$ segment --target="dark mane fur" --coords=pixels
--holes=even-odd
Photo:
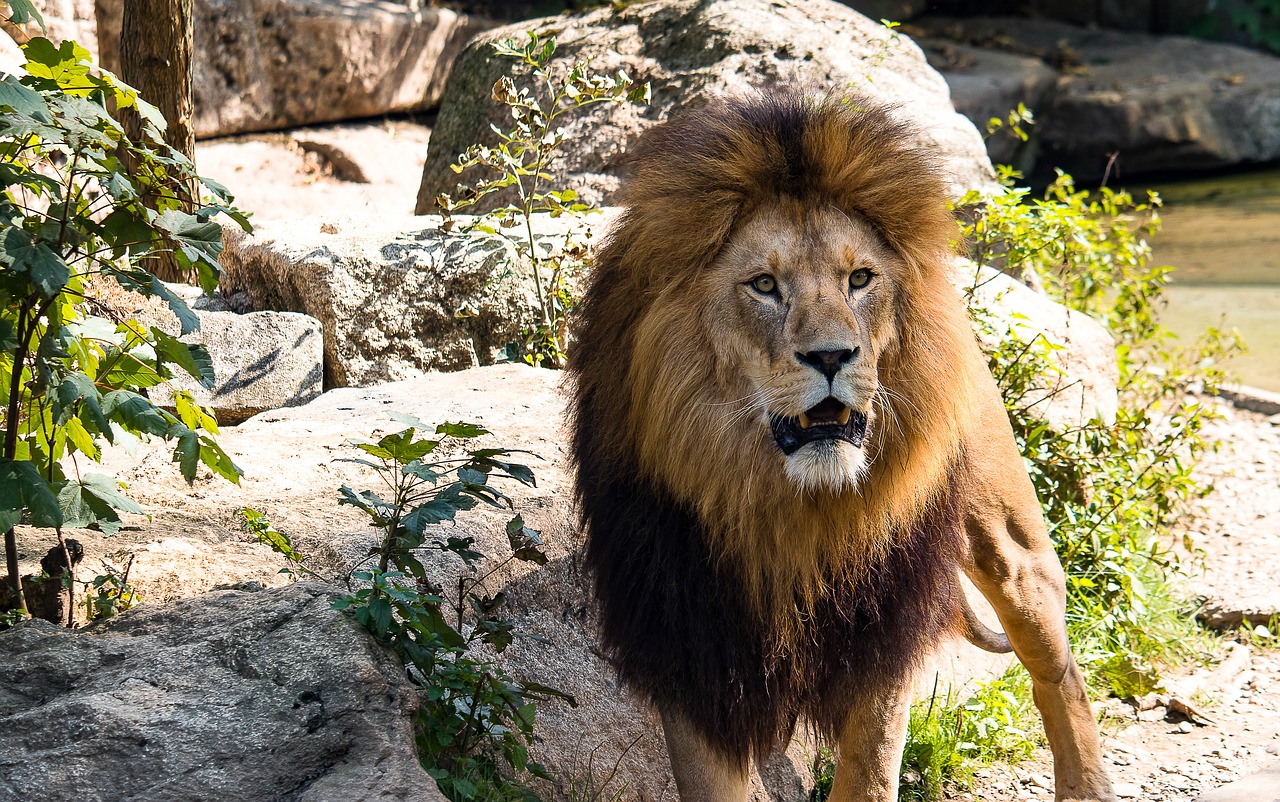
[[[956,363],[946,339],[973,343],[966,319],[927,312],[954,296],[941,273],[949,263],[954,224],[941,202],[945,192],[931,155],[912,143],[911,129],[877,105],[857,98],[810,99],[782,94],[727,103],[672,120],[648,131],[635,151],[620,218],[597,256],[581,309],[570,366],[574,392],[572,449],[580,510],[587,536],[586,563],[594,578],[603,644],[625,682],[646,698],[684,713],[721,753],[738,760],[763,755],[789,736],[799,717],[834,735],[863,691],[903,676],[914,668],[938,636],[956,621],[961,535],[957,493],[944,466],[960,458],[948,444],[967,399],[933,394],[932,381]],[[819,578],[823,590],[808,617],[795,612],[785,636],[747,601],[737,564],[709,551],[705,523],[640,463],[633,431],[631,383],[636,330],[659,294],[681,285],[715,259],[742,214],[754,204],[785,196],[862,214],[917,273],[926,299],[907,309],[913,329],[902,333],[904,358],[880,366],[918,396],[912,408],[955,417],[913,425],[906,407],[899,413],[913,441],[901,447],[942,449],[943,467],[923,479],[885,477],[872,491],[893,494],[923,482],[921,513],[892,527],[885,554],[856,573],[834,573]],[[903,450],[883,470],[907,471]]]

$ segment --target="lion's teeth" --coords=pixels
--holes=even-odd
[[[842,426],[847,425],[851,417],[851,407],[845,406],[839,415],[837,420],[838,424]]]
[[[802,429],[806,429],[810,428],[811,424],[811,420],[806,413],[802,412],[799,415],[799,422]]]

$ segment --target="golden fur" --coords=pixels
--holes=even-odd
[[[798,718],[806,717],[840,744],[832,801],[895,800],[914,672],[946,630],[975,634],[983,626],[959,604],[958,573],[963,570],[995,608],[1011,645],[1030,674],[1054,758],[1058,799],[1113,800],[1084,683],[1071,654],[1065,627],[1065,581],[996,388],[949,276],[955,232],[939,170],[910,129],[886,110],[858,97],[805,100],[784,94],[732,102],[674,119],[647,132],[636,150],[620,216],[596,257],[570,361],[574,395],[573,455],[603,647],[625,683],[658,706],[676,779],[684,802],[741,802],[747,791],[747,765],[789,738]],[[858,413],[866,414],[866,437],[857,434]],[[832,421],[854,421],[837,438]]]
[[[972,413],[974,372],[981,369],[965,310],[947,275],[957,228],[945,207],[945,188],[932,164],[881,110],[827,99],[818,125],[805,131],[802,147],[811,158],[809,185],[784,195],[767,166],[786,162],[778,142],[735,128],[705,133],[729,143],[724,147],[690,152],[677,169],[643,169],[644,156],[626,195],[627,212],[608,241],[593,283],[639,309],[616,324],[630,327],[610,339],[630,339],[629,404],[613,407],[623,419],[594,422],[620,433],[615,448],[635,451],[644,467],[677,498],[697,509],[721,552],[750,584],[757,602],[782,619],[794,618],[794,593],[812,601],[821,575],[864,568],[913,522],[944,482]],[[865,450],[865,476],[854,486],[807,488],[786,478],[783,458],[761,413],[782,411],[796,377],[771,371],[763,348],[745,348],[739,319],[721,314],[723,295],[738,290],[725,274],[758,272],[782,261],[815,278],[846,256],[871,259],[890,297],[874,309],[872,399],[870,434]],[[858,254],[822,253],[820,262],[798,259],[809,245],[850,233],[865,246]],[[768,346],[787,360],[805,345],[780,333]]]

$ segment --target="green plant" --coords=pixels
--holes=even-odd
[[[518,265],[531,271],[541,319],[526,332],[518,353],[528,364],[562,368],[567,347],[568,320],[575,302],[569,282],[586,265],[589,233],[581,220],[593,208],[582,201],[573,189],[549,189],[550,167],[569,136],[561,124],[567,113],[603,102],[649,103],[649,84],[636,85],[622,70],[612,76],[589,73],[589,62],[574,63],[563,81],[557,81],[549,67],[557,46],[554,39],[541,39],[532,31],[524,45],[510,39],[493,44],[496,54],[512,58],[532,73],[534,87],[521,87],[510,77],[504,76],[493,86],[493,99],[509,108],[514,124],[507,132],[494,128],[499,140],[497,146],[474,145],[461,154],[452,168],[457,174],[481,166],[497,177],[476,180],[475,185],[459,185],[453,195],[441,194],[435,201],[446,217],[442,227],[449,231],[455,223],[449,215],[477,204],[483,198],[509,188],[515,192],[517,199],[468,224],[464,230],[503,237],[514,249]],[[536,213],[547,213],[554,217],[569,216],[579,222],[558,241],[536,238],[531,217]]]
[[[1150,265],[1147,238],[1159,228],[1157,195],[1138,203],[1128,193],[1104,188],[1095,193],[1076,190],[1069,176],[1060,174],[1041,200],[1027,201],[1027,191],[1010,188],[1003,196],[965,198],[965,203],[982,205],[966,232],[977,265],[994,264],[1016,275],[1032,274],[1055,300],[1102,321],[1115,338],[1119,365],[1120,405],[1114,422],[1096,418],[1070,431],[1057,431],[1036,412],[1049,376],[1057,372],[1053,345],[1018,321],[1003,326],[982,310],[974,310],[975,325],[990,345],[988,355],[1068,578],[1068,622],[1081,662],[1114,694],[1144,693],[1158,681],[1158,662],[1179,654],[1192,627],[1176,584],[1177,560],[1170,548],[1176,524],[1208,489],[1191,473],[1197,459],[1210,445],[1200,433],[1215,412],[1187,392],[1193,386],[1212,392],[1226,378],[1221,364],[1241,347],[1237,335],[1211,330],[1191,348],[1178,347],[1157,316],[1171,268]]]
[[[246,529],[261,543],[268,546],[274,551],[287,559],[289,566],[281,569],[279,573],[301,573],[316,578],[321,578],[303,563],[307,560],[307,556],[298,551],[289,536],[275,529],[266,515],[259,511],[251,508],[242,508],[239,513],[245,522]]]
[[[134,553],[124,551],[111,555],[110,559],[102,560],[103,572],[87,583],[86,593],[83,602],[86,612],[86,618],[90,621],[112,617],[133,607],[138,602],[138,596],[129,582],[129,574],[135,558]]]
[[[1211,39],[1231,39],[1221,30],[1225,22],[1244,35],[1249,43],[1273,53],[1280,53],[1280,0],[1235,0],[1222,4],[1210,4],[1208,11],[1198,16],[1190,25],[1188,33],[1193,36]]]
[[[985,127],[987,139],[1003,131],[1021,142],[1027,142],[1031,136],[1026,129],[1036,123],[1033,112],[1020,102],[1017,107],[1009,112],[1005,118],[993,117],[988,120]]]
[[[0,531],[5,532],[8,579],[0,606],[22,609],[14,527],[20,523],[54,529],[60,543],[63,528],[94,526],[110,534],[120,525],[119,512],[142,513],[111,477],[80,471],[80,460],[100,461],[102,444],[158,436],[175,443],[174,459],[187,482],[194,481],[199,464],[234,482],[241,473],[213,439],[218,430],[214,418],[185,391],[174,391],[175,413],[160,409],[146,397],[147,389],[167,382],[178,372],[189,374],[206,387],[213,386],[212,363],[202,346],[189,345],[159,328],[104,312],[90,302],[98,288],[114,285],[165,301],[187,334],[198,327],[198,320],[181,299],[146,269],[144,258],[171,251],[182,269],[194,272],[207,292],[216,286],[222,229],[212,218],[223,213],[249,228],[223,187],[201,178],[208,199],[189,214],[167,189],[171,179],[197,180],[192,163],[163,143],[164,120],[132,90],[109,73],[92,68],[87,51],[70,41],[57,45],[37,37],[23,46],[27,75],[0,77],[0,352],[0,410],[4,440],[0,448]],[[131,141],[110,112],[134,107],[144,119],[142,138]],[[29,2],[11,3],[9,21],[22,24],[31,18]],[[142,203],[144,195],[155,198],[154,210]]]
[[[641,734],[631,741],[618,755],[603,774],[596,760],[598,751],[609,741],[601,741],[588,751],[585,761],[580,758],[583,743],[581,738],[568,766],[564,768],[560,785],[566,802],[622,802],[629,787],[626,783],[620,783],[611,789],[616,779],[622,761],[645,735]]]
[[[364,560],[350,574],[360,587],[335,605],[350,612],[380,640],[390,645],[411,668],[411,677],[423,687],[423,703],[418,722],[418,742],[423,763],[448,798],[455,800],[520,800],[537,799],[521,782],[529,776],[550,779],[544,768],[529,756],[538,702],[556,698],[574,702],[570,697],[542,684],[515,680],[498,664],[480,654],[483,648],[499,654],[513,642],[513,625],[501,616],[504,594],[489,595],[484,583],[514,560],[545,564],[539,535],[517,515],[505,527],[511,554],[482,570],[485,555],[475,549],[474,538],[448,535],[436,526],[481,503],[510,510],[512,500],[489,482],[499,476],[532,486],[535,476],[527,466],[507,460],[515,452],[500,448],[462,449],[466,442],[489,433],[483,427],[462,423],[445,423],[431,429],[416,419],[400,416],[411,427],[369,443],[355,444],[366,455],[350,460],[375,470],[388,487],[389,498],[343,485],[340,502],[363,510],[382,535]],[[418,555],[432,551],[461,560],[462,571],[448,589],[437,585]],[[419,436],[418,431],[434,431],[434,437]]]

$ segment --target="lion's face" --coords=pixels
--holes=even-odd
[[[744,429],[763,428],[782,457],[786,476],[804,491],[843,490],[856,486],[866,470],[869,430],[876,423],[877,361],[894,338],[895,285],[906,266],[866,221],[833,208],[809,209],[785,202],[761,208],[742,221],[711,269],[700,278],[698,294],[716,300],[703,309],[703,325],[716,354],[720,375],[740,378],[731,388],[735,425]]]

